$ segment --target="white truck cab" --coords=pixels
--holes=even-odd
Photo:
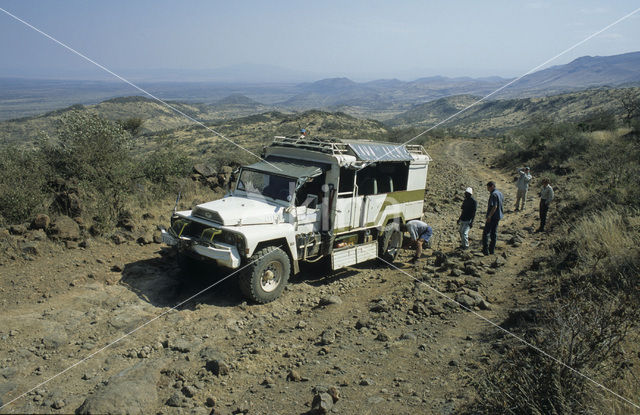
[[[272,301],[282,293],[291,273],[298,274],[300,261],[315,262],[328,257],[334,270],[380,257],[387,261],[394,260],[403,241],[397,224],[421,217],[423,207],[428,166],[431,159],[421,145],[400,145],[380,142],[313,138],[304,136],[299,138],[277,137],[265,150],[261,161],[241,168],[236,180],[234,190],[221,199],[198,205],[193,210],[174,212],[169,230],[162,230],[163,241],[177,249],[180,264],[193,259],[213,261],[219,266],[234,269],[242,267],[239,278],[239,287],[247,298],[260,303]]]

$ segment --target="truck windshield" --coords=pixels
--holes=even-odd
[[[296,185],[296,179],[257,171],[243,169],[240,176],[237,186],[237,190],[242,190],[251,195],[257,195],[285,201],[290,201],[295,191]]]

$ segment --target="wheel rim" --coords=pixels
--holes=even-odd
[[[262,272],[260,280],[260,285],[263,291],[267,292],[271,292],[275,290],[279,285],[282,278],[283,272],[283,267],[281,263],[277,261],[269,262]]]

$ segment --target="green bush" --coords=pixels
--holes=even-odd
[[[190,173],[193,163],[186,153],[177,149],[171,147],[156,150],[143,158],[141,163],[143,176],[155,183],[167,184],[172,178],[183,177]]]
[[[617,126],[616,118],[612,111],[598,111],[586,117],[578,123],[577,127],[582,131],[589,132],[605,130],[615,130]]]
[[[503,145],[504,152],[496,161],[504,167],[513,167],[525,164],[537,166],[538,170],[552,168],[572,157],[582,154],[590,147],[591,140],[573,124],[565,123],[556,123],[547,119],[537,119],[532,126],[517,131],[508,138],[508,142]]]
[[[143,118],[137,117],[133,117],[123,120],[119,121],[120,126],[126,131],[127,131],[133,136],[137,135],[140,131],[144,122]]]
[[[122,167],[130,161],[129,148],[131,135],[120,126],[98,115],[85,112],[74,111],[62,117],[57,129],[56,140],[42,142],[41,146],[50,164],[58,174],[65,178],[73,177],[83,181],[98,182],[109,181],[115,176],[123,174]]]
[[[33,218],[34,214],[46,212],[51,193],[47,186],[48,181],[51,176],[51,171],[39,151],[29,150],[21,150],[15,147],[0,149],[0,216],[7,222],[12,224],[25,222]]]
[[[133,172],[133,165],[129,147],[131,135],[118,124],[91,113],[74,111],[64,116],[60,121],[55,139],[40,141],[39,147],[46,161],[58,178],[76,183],[87,213],[91,215],[96,224],[100,224],[98,233],[104,232],[115,224],[120,213],[124,210],[131,191]]]
[[[588,149],[591,143],[591,139],[584,134],[576,130],[568,129],[557,135],[556,135],[547,143],[542,151],[541,150],[542,159],[551,165],[555,165],[556,166],[572,157],[582,154]]]

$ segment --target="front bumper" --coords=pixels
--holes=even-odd
[[[239,267],[241,263],[241,257],[236,247],[225,243],[215,242],[210,245],[206,245],[193,238],[184,236],[178,237],[161,228],[162,239],[164,243],[170,246],[174,246],[181,250],[191,252],[215,261],[220,266],[234,269]]]

